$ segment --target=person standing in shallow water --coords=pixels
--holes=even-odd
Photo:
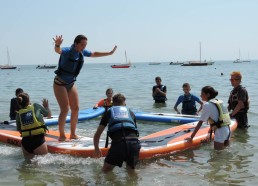
[[[203,102],[196,96],[190,93],[191,88],[189,83],[184,83],[182,87],[184,92],[184,94],[179,96],[175,105],[174,104],[174,109],[177,113],[178,114],[195,115],[197,115],[202,109]],[[181,102],[182,104],[182,109],[180,114],[179,110],[177,108],[177,107]],[[197,112],[196,103],[197,101],[200,105],[200,107]]]
[[[77,139],[78,137],[76,134],[76,125],[78,120],[79,104],[78,92],[77,88],[75,84],[76,78],[80,72],[84,62],[84,57],[99,57],[112,55],[116,51],[117,47],[116,45],[110,52],[92,52],[85,49],[87,44],[87,37],[83,35],[79,35],[75,37],[74,42],[70,47],[60,47],[63,41],[62,35],[60,36],[56,36],[56,38],[53,38],[55,45],[54,49],[56,53],[60,54],[59,65],[58,63],[58,68],[55,72],[56,74],[53,85],[54,93],[60,108],[60,112],[58,121],[59,131],[60,132],[59,141],[66,141],[67,139],[65,134],[65,130],[66,117],[70,107],[71,111],[71,124],[70,139]]]
[[[187,142],[191,142],[198,131],[201,127],[204,121],[211,125],[210,126],[211,128],[210,132],[214,131],[215,135],[214,136],[214,149],[217,150],[221,150],[225,148],[229,145],[230,135],[230,128],[229,126],[231,123],[229,114],[226,108],[221,100],[215,99],[218,94],[218,93],[213,87],[209,86],[206,86],[202,88],[201,92],[201,96],[202,100],[206,103],[204,103],[201,115],[196,127],[195,128],[190,137],[186,138]]]
[[[248,125],[248,119],[247,114],[249,107],[249,98],[248,93],[246,89],[239,84],[241,84],[242,76],[240,72],[236,71],[235,71],[231,73],[231,77],[230,80],[232,87],[233,85],[233,89],[231,92],[229,96],[228,103],[228,111],[232,111],[231,112],[230,116],[236,119],[238,124],[238,128],[246,129],[251,126]]]
[[[121,167],[124,161],[125,161],[128,169],[134,169],[139,160],[139,153],[141,146],[140,142],[138,139],[139,134],[134,113],[127,107],[125,102],[126,98],[120,93],[113,96],[113,105],[103,116],[95,134],[93,141],[95,150],[94,153],[94,157],[98,158],[102,156],[102,153],[99,147],[99,143],[100,137],[104,130],[107,125],[108,129],[106,143],[106,149],[108,145],[108,137],[112,138],[112,142],[109,150],[104,162],[102,169],[105,173],[112,170],[116,166]]]
[[[158,75],[155,79],[156,83],[157,84],[153,86],[152,93],[153,98],[155,101],[155,103],[165,103],[166,99],[167,101],[166,94],[166,90],[167,92],[166,86],[161,84],[162,81],[160,77]]]
[[[44,122],[43,116],[50,118],[51,116],[51,112],[49,108],[48,100],[43,98],[42,103],[43,107],[37,103],[31,104],[30,101],[29,95],[26,93],[22,93],[17,96],[17,98],[20,108],[16,116],[16,122],[17,130],[21,133],[22,139],[21,144],[24,156],[26,159],[30,159],[34,157],[34,155],[44,155],[48,153],[48,149],[45,140],[45,134],[47,129]]]
[[[17,97],[20,93],[23,93],[23,89],[19,88],[17,88],[15,92],[16,97],[12,98],[10,104],[10,115],[9,113],[10,120],[15,120],[16,118],[17,111],[19,110],[19,106],[18,102]]]

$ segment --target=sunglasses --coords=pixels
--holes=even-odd
[[[231,81],[236,81],[240,79],[238,79],[228,79]]]

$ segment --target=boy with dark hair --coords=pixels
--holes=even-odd
[[[19,110],[19,105],[17,100],[17,96],[21,93],[23,93],[23,89],[19,88],[17,88],[15,92],[16,97],[12,98],[10,104],[10,115],[9,113],[10,120],[15,120],[16,118],[17,111]]]

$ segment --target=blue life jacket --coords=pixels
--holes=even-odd
[[[79,74],[84,62],[84,58],[82,52],[80,52],[80,56],[78,60],[74,59],[74,53],[76,52],[73,46],[72,46],[69,54],[68,57],[63,57],[65,56],[60,55],[59,61],[58,68],[55,72],[58,76],[66,75],[69,76],[73,76],[74,80],[75,82],[78,75]],[[62,60],[62,64],[61,62]]]
[[[182,114],[187,114],[191,115],[196,114],[197,110],[196,105],[194,100],[192,100],[192,95],[190,94],[186,96],[185,94],[184,97],[182,104]]]
[[[137,127],[133,119],[132,118],[128,108],[124,106],[114,106],[109,109],[111,116],[108,123],[108,134],[110,134],[110,133],[125,129],[129,129],[131,130],[138,131]]]

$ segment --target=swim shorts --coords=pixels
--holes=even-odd
[[[33,153],[35,149],[42,145],[45,141],[45,139],[44,134],[40,134],[40,135],[31,136],[25,137],[23,137],[21,143],[23,147],[27,152],[32,153]]]
[[[214,141],[219,143],[223,143],[227,140],[229,140],[230,136],[230,130],[228,126],[224,126],[220,128],[217,128],[215,132]]]
[[[113,165],[121,167],[124,161],[128,164],[127,165],[134,169],[139,160],[139,152],[141,147],[140,142],[138,139],[131,139],[129,140],[121,140],[113,142],[112,143],[107,155],[105,159],[105,162],[110,164]]]

